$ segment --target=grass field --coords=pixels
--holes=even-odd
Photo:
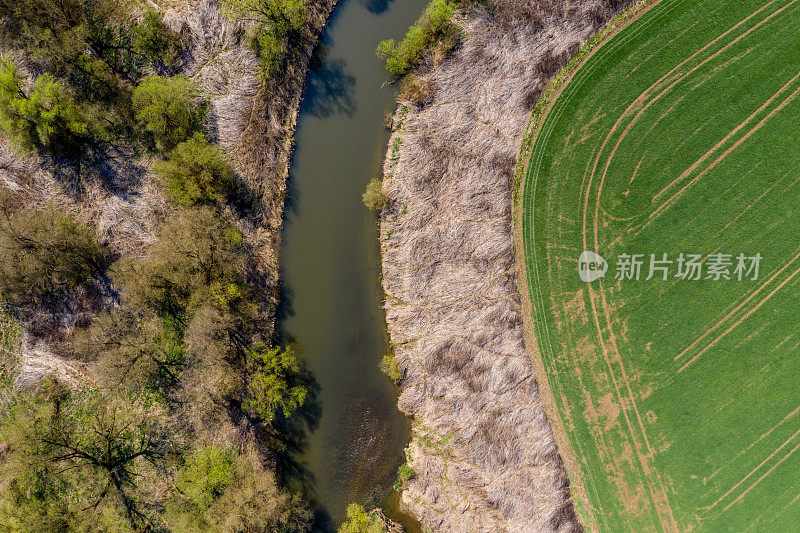
[[[586,495],[576,504],[587,526],[604,530],[800,531],[800,1],[662,0],[599,47],[561,90],[538,129],[524,179],[521,222],[526,275],[539,354],[576,463],[570,474]],[[610,265],[605,277],[587,284],[578,277],[578,258],[583,250],[597,251]],[[701,280],[677,278],[679,254],[699,254]],[[641,278],[617,280],[621,255],[642,254]],[[757,280],[751,273],[738,280],[737,255],[762,256]],[[667,268],[648,280],[651,254],[674,261]],[[705,279],[729,258],[729,279]]]

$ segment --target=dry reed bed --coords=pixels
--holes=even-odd
[[[432,87],[426,100],[419,106],[400,100],[384,168],[384,188],[391,202],[380,219],[386,318],[396,359],[404,373],[399,406],[414,419],[414,438],[407,451],[415,478],[408,482],[401,498],[427,527],[435,531],[568,531],[580,529],[570,495],[568,480],[540,399],[532,364],[526,351],[514,260],[512,232],[512,185],[519,148],[530,112],[546,82],[574,50],[621,8],[623,4],[497,2],[491,12],[479,7],[458,19],[466,38],[440,65],[432,54],[416,74]]]

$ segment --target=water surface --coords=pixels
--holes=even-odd
[[[386,114],[394,110],[395,87],[385,85],[386,74],[374,51],[380,39],[400,37],[421,13],[428,0],[341,0],[325,31],[318,55],[320,60],[309,77],[299,118],[291,172],[281,262],[285,288],[284,315],[280,325],[284,336],[301,344],[310,368],[320,385],[319,402],[322,410],[318,428],[310,435],[307,450],[298,458],[311,475],[313,491],[329,520],[321,529],[333,529],[342,521],[347,503],[397,505],[387,501],[409,437],[408,421],[396,408],[396,389],[377,367],[387,348],[379,279],[380,273],[376,221],[360,201],[368,179],[379,176],[388,134],[383,126]]]

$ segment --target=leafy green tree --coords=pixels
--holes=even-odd
[[[221,0],[223,14],[232,20],[242,20],[252,23],[250,36],[261,61],[262,74],[266,77],[272,76],[279,68],[285,56],[287,43],[292,34],[298,32],[305,22],[307,14],[307,5],[305,0]]]
[[[402,463],[398,468],[397,482],[395,486],[397,490],[403,487],[412,479],[416,476],[415,472],[408,463]]]
[[[100,139],[125,138],[132,136],[134,122],[131,101],[133,88],[130,83],[122,81],[106,61],[99,59],[82,50],[74,57],[66,59],[50,72],[68,84],[75,94],[76,100],[86,115],[90,116],[93,125],[100,125]]]
[[[223,532],[227,533],[262,532],[300,532],[309,530],[312,512],[298,497],[278,488],[272,473],[264,469],[252,453],[239,453],[213,446],[201,448],[190,456],[179,473],[178,487],[183,498],[172,502],[167,509],[167,521],[173,530],[187,532]]]
[[[0,128],[18,145],[27,150],[37,149],[44,150],[57,155],[73,154],[79,149],[82,142],[99,131],[91,126],[88,118],[83,115],[72,97],[63,85],[48,74],[41,75],[34,82],[28,92],[23,89],[22,82],[15,65],[8,61],[0,60]]]
[[[95,392],[73,394],[51,382],[45,384],[37,397],[21,399],[2,422],[3,436],[8,448],[3,455],[0,465],[4,487],[0,493],[0,526],[11,529],[19,525],[25,530],[87,531],[96,530],[133,531],[153,526],[158,520],[147,503],[160,480],[167,434],[159,407],[145,397],[133,398],[126,401],[114,400]]]
[[[171,321],[163,319],[139,310],[133,311],[124,307],[122,309],[103,313],[86,329],[77,332],[73,342],[76,353],[85,360],[93,362],[99,380],[109,388],[123,387],[131,391],[147,389],[157,392],[164,398],[171,398],[180,381],[180,375],[185,365],[185,347],[180,332]]]
[[[379,367],[394,383],[399,383],[403,376],[403,373],[396,360],[394,353],[391,352],[384,355],[381,360]]]
[[[266,26],[275,26],[284,32],[290,30],[299,30],[306,19],[307,4],[305,0],[221,0],[223,12],[227,17],[241,19]]]
[[[236,187],[235,175],[221,150],[209,144],[201,134],[197,133],[190,139],[179,144],[169,155],[169,159],[156,165],[155,171],[169,195],[181,205],[192,205],[206,203],[223,203]]]
[[[221,496],[234,479],[234,461],[233,452],[212,445],[201,448],[189,457],[184,466],[179,473],[178,487],[200,510],[205,511]]]
[[[100,320],[87,334],[89,339],[75,349],[106,362],[108,375],[120,376],[120,381],[157,389],[165,395],[179,383],[184,403],[189,405],[198,424],[203,427],[218,414],[219,406],[232,401],[268,424],[279,415],[288,417],[305,404],[309,381],[305,368],[291,349],[269,348],[262,341],[270,332],[248,282],[252,261],[251,253],[240,232],[211,207],[184,209],[167,221],[145,258],[121,266],[113,271],[113,278],[122,288],[123,310]],[[133,310],[126,319],[122,314],[125,309]]]
[[[99,60],[118,74],[132,81],[138,78],[145,65],[172,64],[180,54],[178,38],[164,23],[153,9],[148,10],[137,24],[128,3],[117,0],[30,0],[23,2],[12,0],[0,0],[0,33],[5,41],[23,50],[33,59],[57,76],[73,79],[81,74],[80,58]]]
[[[139,24],[133,27],[131,31],[133,51],[152,63],[162,63],[170,68],[175,64],[180,54],[180,44],[177,35],[168,28],[158,13],[152,9],[148,9]]]
[[[238,229],[209,206],[180,210],[166,222],[145,258],[120,265],[111,275],[122,288],[124,308],[135,310],[139,317],[151,315],[169,325],[175,333],[175,342],[180,339],[181,359],[165,359],[166,354],[176,354],[177,345],[172,342],[164,344],[165,336],[153,337],[153,342],[146,345],[145,358],[137,360],[137,368],[148,371],[152,375],[170,378],[162,364],[172,361],[181,365],[181,393],[197,415],[198,422],[203,426],[209,417],[214,418],[220,403],[241,397],[245,386],[245,355],[254,338],[268,334],[266,322],[247,282],[252,262],[251,252]],[[142,348],[138,343],[127,355],[112,347],[107,356],[109,360],[128,361]]]
[[[374,513],[368,513],[362,505],[353,503],[348,505],[346,512],[346,521],[340,527],[338,533],[387,533],[385,529]]]
[[[159,150],[166,152],[171,150],[197,132],[201,132],[204,115],[203,106],[196,104],[198,94],[195,84],[188,78],[181,76],[166,78],[158,76],[147,76],[134,91],[132,102],[136,120],[148,141]]]
[[[106,30],[125,16],[124,3],[117,0],[28,0],[24,2],[13,0],[0,0],[0,31],[6,41],[21,48],[33,51],[36,59],[47,61],[47,53],[55,54],[48,66],[63,59],[62,54],[81,47],[88,48],[97,56],[102,56],[102,46],[108,46]]]
[[[271,422],[278,414],[288,418],[306,402],[309,384],[303,365],[291,348],[278,346],[270,348],[257,343],[249,349],[247,355],[250,369],[247,394],[244,404],[246,409],[256,414],[264,421]]]
[[[242,366],[246,352],[254,336],[266,333],[266,325],[263,320],[260,308],[250,295],[249,289],[245,285],[228,284],[228,288],[239,294],[233,300],[229,295],[223,300],[214,301],[214,295],[203,289],[192,297],[199,304],[192,308],[191,317],[186,328],[185,339],[188,353],[195,359],[207,362],[212,359],[219,361],[227,361]]]
[[[224,304],[233,299],[232,295],[247,293],[246,280],[250,266],[250,251],[240,231],[212,208],[204,206],[180,211],[166,221],[158,233],[158,240],[149,248],[146,258],[121,265],[113,272],[114,280],[122,286],[124,294],[134,308],[150,309],[158,316],[174,319],[186,325],[189,312],[215,300]]]
[[[7,303],[18,304],[40,302],[44,298],[57,295],[74,287],[91,277],[100,274],[105,268],[107,260],[107,251],[97,238],[94,229],[77,221],[70,216],[61,214],[54,205],[41,210],[30,209],[11,213],[0,213],[0,294]]]
[[[133,17],[132,4],[116,0],[0,0],[0,40],[5,46],[16,49],[26,62],[34,66],[33,70],[46,72],[64,85],[79,104],[80,114],[95,136],[103,140],[116,139],[129,140],[134,134],[134,121],[131,101],[133,86],[149,65],[158,71],[173,63],[181,53],[180,38],[167,28],[155,12],[148,10],[139,22]]]

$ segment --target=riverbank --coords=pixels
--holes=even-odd
[[[431,89],[419,105],[402,99],[393,120],[393,131],[384,167],[384,189],[391,202],[381,217],[381,244],[386,317],[396,361],[402,372],[400,408],[414,418],[414,439],[406,451],[414,476],[404,487],[402,502],[433,531],[566,531],[582,529],[573,506],[568,479],[536,380],[546,378],[534,368],[525,339],[512,233],[512,197],[517,158],[530,113],[546,84],[573,52],[624,6],[622,2],[573,5],[495,2],[491,8],[474,8],[456,20],[466,37],[441,64],[432,53],[414,75]]]

